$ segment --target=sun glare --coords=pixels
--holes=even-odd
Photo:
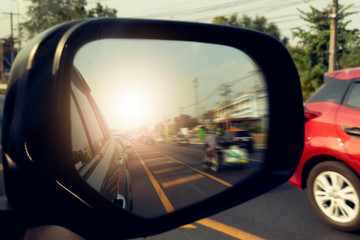
[[[138,87],[134,89],[128,89],[125,91],[123,91],[117,95],[115,101],[116,105],[113,113],[112,119],[116,121],[117,128],[126,129],[131,129],[136,128],[142,125],[149,125],[149,119],[152,119],[151,112],[151,107],[154,101],[153,100],[146,91]]]
[[[144,95],[134,92],[129,92],[123,96],[121,101],[120,110],[125,116],[135,122],[137,118],[140,118],[146,115],[147,109],[148,108],[147,104],[149,100]]]

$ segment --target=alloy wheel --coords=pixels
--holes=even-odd
[[[342,223],[346,223],[351,221],[357,217],[359,209],[359,197],[354,187],[348,179],[342,175],[336,172],[330,171],[326,171],[319,174],[315,179],[313,187],[313,192],[315,200],[318,206],[325,215],[334,221]]]

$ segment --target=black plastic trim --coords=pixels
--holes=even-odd
[[[29,226],[48,224],[60,225],[73,231],[88,239],[128,238],[152,235],[174,228],[229,208],[254,197],[284,182],[291,176],[297,165],[303,149],[303,105],[299,77],[291,57],[286,49],[279,41],[265,34],[240,28],[216,25],[181,22],[106,18],[102,19],[85,19],[57,26],[42,34],[22,50],[15,61],[5,105],[2,142],[4,151],[16,164],[17,168],[10,168],[5,160],[4,164],[6,189],[9,200],[18,210],[29,216],[35,216]],[[232,46],[248,54],[260,67],[267,82],[270,116],[266,162],[264,169],[252,178],[204,201],[166,215],[151,219],[142,218],[127,212],[108,201],[81,179],[74,167],[66,161],[71,156],[70,131],[70,84],[69,75],[74,54],[82,45],[90,41],[106,38],[127,38],[195,41]],[[31,199],[22,202],[22,195],[32,195]],[[24,150],[25,143],[29,148],[29,153]],[[290,136],[287,129],[292,129]]]

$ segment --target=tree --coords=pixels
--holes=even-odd
[[[199,124],[198,120],[197,119],[185,114],[180,114],[179,116],[174,118],[174,123],[170,126],[170,130],[171,134],[176,134],[179,130],[181,128],[189,128],[189,129],[193,128]]]
[[[272,22],[268,22],[268,20],[263,16],[257,16],[253,19],[247,15],[245,14],[240,18],[239,19],[237,14],[234,14],[229,17],[221,16],[220,16],[213,18],[212,23],[219,24],[234,26],[251,29],[265,33],[270,35],[281,41],[284,45],[288,44],[288,38],[286,37],[281,37],[280,31],[276,24]]]
[[[309,12],[298,10],[302,19],[309,23],[309,29],[303,29],[299,27],[295,28],[292,32],[294,38],[298,38],[300,43],[295,47],[288,47],[291,53],[298,69],[301,81],[304,99],[306,100],[315,91],[322,85],[323,79],[323,74],[328,70],[330,27],[330,22],[329,15],[331,7],[329,4],[324,10],[319,10],[311,6]],[[338,15],[338,44],[337,63],[340,68],[352,67],[358,65],[360,61],[359,49],[359,29],[348,30],[347,26],[350,22],[345,20],[345,18],[354,13],[346,11],[352,6],[350,5],[345,7],[340,5]],[[359,59],[356,61],[348,61],[351,59]],[[357,49],[357,51],[352,50]]]
[[[160,123],[157,123],[154,127],[154,132],[161,134],[165,134],[165,126],[164,124],[159,122]]]
[[[2,40],[3,54],[5,55],[9,55],[11,54],[10,49],[10,44],[11,40],[10,37],[1,39]]]
[[[117,11],[116,9],[112,9],[105,6],[105,8],[99,3],[97,3],[96,7],[92,9],[88,12],[88,17],[116,17]]]
[[[116,17],[117,10],[104,7],[99,3],[97,3],[96,7],[91,9],[88,12],[85,8],[87,4],[86,0],[30,0],[31,4],[28,8],[27,16],[30,18],[26,22],[22,23],[22,27],[27,31],[30,38],[48,28],[63,22],[78,19],[89,17]]]
[[[344,68],[359,67],[360,65],[360,34],[358,29],[353,29],[353,34],[347,34],[347,39],[345,44],[345,48],[343,49],[342,50],[341,54],[342,54],[340,59],[338,59],[338,64],[339,68]]]
[[[203,112],[202,119],[205,120],[210,120],[210,122],[212,122],[214,118],[214,112],[213,110],[210,110],[206,111],[204,114]]]

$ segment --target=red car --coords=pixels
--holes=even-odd
[[[356,231],[360,229],[360,112],[360,68],[353,68],[325,74],[324,79],[324,84],[306,103],[304,107],[305,127],[305,142],[303,154],[299,164],[294,174],[290,180],[291,184],[299,188],[303,189],[307,188],[309,200],[319,216],[328,224],[333,227],[345,231]]]

